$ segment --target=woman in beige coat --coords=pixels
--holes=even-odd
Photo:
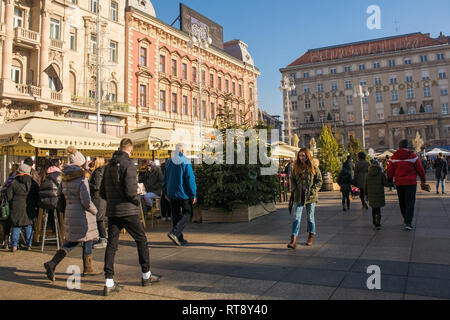
[[[53,282],[55,279],[55,268],[73,248],[82,242],[83,250],[83,275],[95,275],[100,273],[94,271],[92,267],[92,256],[93,240],[98,238],[98,233],[96,219],[97,209],[91,200],[88,181],[85,175],[85,170],[83,167],[86,161],[85,157],[73,147],[67,147],[69,163],[63,168],[62,179],[62,191],[65,201],[65,215],[64,219],[65,235],[65,242],[63,248],[57,251],[54,257],[48,262],[44,264],[46,270],[47,278]]]

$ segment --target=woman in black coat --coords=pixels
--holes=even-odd
[[[107,236],[105,224],[106,216],[106,200],[100,197],[100,188],[103,178],[105,167],[105,161],[103,157],[96,157],[93,161],[93,166],[92,168],[93,172],[89,181],[90,191],[92,201],[98,210],[97,216],[97,224],[99,235],[99,240],[95,245],[94,243],[94,248],[106,248],[107,240]]]
[[[31,251],[32,241],[32,226],[36,217],[39,194],[38,196],[39,186],[33,179],[31,175],[31,167],[23,163],[19,168],[18,173],[15,178],[8,187],[7,192],[7,199],[10,205],[11,211],[10,217],[12,226],[12,246],[11,251],[16,252],[21,229],[25,227],[26,235],[26,241],[27,249]]]
[[[337,181],[341,189],[342,195],[342,199],[343,211],[351,210],[350,209],[350,197],[352,181],[353,181],[350,159],[347,159],[347,160],[343,165],[341,172],[339,174]]]

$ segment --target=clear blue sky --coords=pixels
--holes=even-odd
[[[259,97],[259,107],[273,114],[282,115],[282,97],[278,89],[281,77],[279,70],[295,60],[309,49],[415,32],[430,33],[432,37],[437,37],[441,31],[446,35],[450,35],[450,0],[341,0],[337,1],[325,0],[281,0],[275,1],[259,0],[152,0],[157,17],[170,25],[178,15],[180,1],[224,27],[224,40],[240,39],[249,45],[249,50],[261,72],[258,82]],[[369,30],[365,24],[370,15],[365,12],[370,5],[378,5],[381,10],[381,30]],[[179,27],[178,23],[174,26]]]

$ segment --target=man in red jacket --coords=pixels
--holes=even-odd
[[[426,177],[424,169],[418,156],[412,152],[408,150],[408,140],[401,140],[399,144],[399,148],[392,157],[387,170],[388,181],[392,182],[395,177],[395,185],[396,185],[401,212],[404,219],[405,230],[411,231],[413,228],[412,222],[413,218],[417,187],[417,174],[421,178],[422,184],[426,184]]]

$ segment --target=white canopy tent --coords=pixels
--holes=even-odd
[[[434,149],[428,152],[426,152],[426,156],[436,156],[440,153],[441,153],[445,156],[450,156],[450,152],[446,150],[437,148],[434,148]]]

